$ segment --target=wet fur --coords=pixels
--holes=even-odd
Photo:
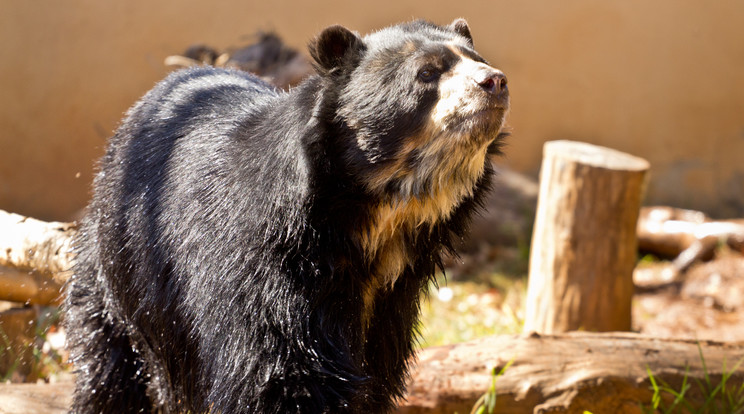
[[[444,52],[454,45],[474,55],[468,27],[462,21],[447,28],[418,21],[385,29],[362,39],[342,28],[328,28],[310,46],[319,73],[288,94],[279,92],[249,74],[202,67],[174,73],[148,93],[128,113],[109,145],[94,183],[94,195],[76,241],[76,271],[66,289],[68,342],[78,375],[72,412],[186,412],[254,413],[389,412],[404,393],[408,367],[414,348],[420,296],[441,264],[441,257],[465,231],[469,218],[481,203],[493,174],[487,158],[498,151],[504,107],[491,119],[476,121],[432,117],[441,93],[439,86],[416,84],[416,70],[428,60],[440,65],[446,78],[463,56]]]

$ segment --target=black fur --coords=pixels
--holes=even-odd
[[[174,73],[148,93],[128,113],[101,162],[92,198],[77,241],[75,273],[67,287],[66,320],[70,350],[78,374],[73,413],[187,412],[256,413],[388,412],[404,392],[408,364],[415,347],[415,326],[419,312],[418,299],[440,263],[440,253],[452,248],[452,238],[462,236],[469,218],[482,199],[492,173],[487,161],[472,189],[444,219],[401,229],[407,263],[390,287],[380,287],[379,268],[359,240],[374,223],[376,206],[406,197],[392,176],[383,190],[371,190],[368,179],[399,156],[407,138],[422,132],[438,99],[437,81],[423,82],[416,75],[422,65],[431,64],[443,74],[460,58],[442,45],[449,42],[470,48],[469,28],[460,20],[454,29],[418,22],[395,26],[363,38],[337,25],[324,31],[310,48],[320,72],[289,93],[281,93],[249,74],[201,67]],[[499,123],[488,130],[491,149],[497,148]],[[415,167],[421,157],[414,150],[406,154],[406,165]],[[422,196],[429,187],[421,182],[412,198]],[[373,306],[365,307],[365,295],[371,295]]]

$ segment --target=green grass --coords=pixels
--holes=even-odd
[[[71,367],[67,360],[66,356],[61,353],[59,349],[54,348],[48,344],[48,335],[51,329],[59,325],[61,316],[61,312],[59,308],[53,307],[43,309],[36,327],[36,341],[32,348],[33,358],[33,366],[32,371],[40,379],[47,381],[60,374],[69,372]]]
[[[493,368],[491,374],[491,383],[487,392],[482,395],[476,402],[473,407],[470,414],[492,414],[494,413],[497,397],[496,385],[498,378],[500,378],[513,363],[515,359],[512,359],[503,366],[497,374],[496,367]]]
[[[526,278],[522,277],[515,278],[494,273],[492,283],[486,284],[467,281],[462,282],[444,281],[443,276],[438,283],[431,285],[428,297],[422,300],[422,315],[420,329],[422,334],[421,343],[424,347],[458,343],[492,335],[521,333],[524,316],[524,302],[526,294]],[[441,292],[447,292],[451,293],[451,298],[442,297]]]
[[[737,371],[744,361],[744,359],[737,362],[729,371],[724,358],[721,379],[717,382],[712,380],[708,372],[702,349],[698,343],[698,349],[704,375],[702,380],[697,379],[693,382],[689,381],[689,366],[685,372],[682,383],[678,389],[672,387],[661,379],[655,377],[648,367],[647,370],[653,391],[651,406],[640,405],[643,414],[654,414],[658,413],[665,414],[679,413],[702,414],[744,414],[744,382],[738,386],[732,386],[729,382],[733,374]],[[703,405],[695,406],[687,398],[694,385],[704,398]]]
[[[9,367],[7,368],[6,372],[0,372],[0,383],[4,383],[10,380],[13,374],[17,369],[20,362],[20,359],[13,347],[10,339],[1,326],[0,329],[0,357],[7,353],[8,355],[7,359],[13,361]]]
[[[70,366],[59,350],[52,347],[48,344],[47,337],[52,327],[58,325],[60,317],[59,308],[49,307],[41,311],[35,325],[34,332],[34,340],[25,344],[13,343],[0,326],[0,356],[5,356],[7,360],[12,361],[5,371],[0,373],[0,383],[11,381],[34,382],[38,380],[46,382],[60,374],[70,371]],[[27,364],[31,366],[25,369],[21,368]]]

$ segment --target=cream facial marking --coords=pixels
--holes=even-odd
[[[431,120],[442,132],[454,127],[459,120],[466,117],[475,115],[485,110],[496,110],[496,106],[489,108],[484,106],[484,99],[477,96],[484,93],[480,77],[487,75],[492,77],[505,79],[503,72],[484,63],[476,61],[464,55],[455,47],[450,49],[461,57],[460,61],[440,80],[439,89],[439,99],[431,114]]]

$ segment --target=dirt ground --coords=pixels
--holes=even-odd
[[[744,341],[744,255],[731,251],[722,251],[717,258],[709,262],[697,264],[681,277],[681,281],[672,283],[652,283],[663,280],[665,272],[669,271],[671,265],[665,262],[646,265],[641,264],[636,271],[637,291],[634,301],[633,312],[634,330],[653,336],[695,339],[707,339],[719,341]],[[646,283],[638,283],[640,278]]]

